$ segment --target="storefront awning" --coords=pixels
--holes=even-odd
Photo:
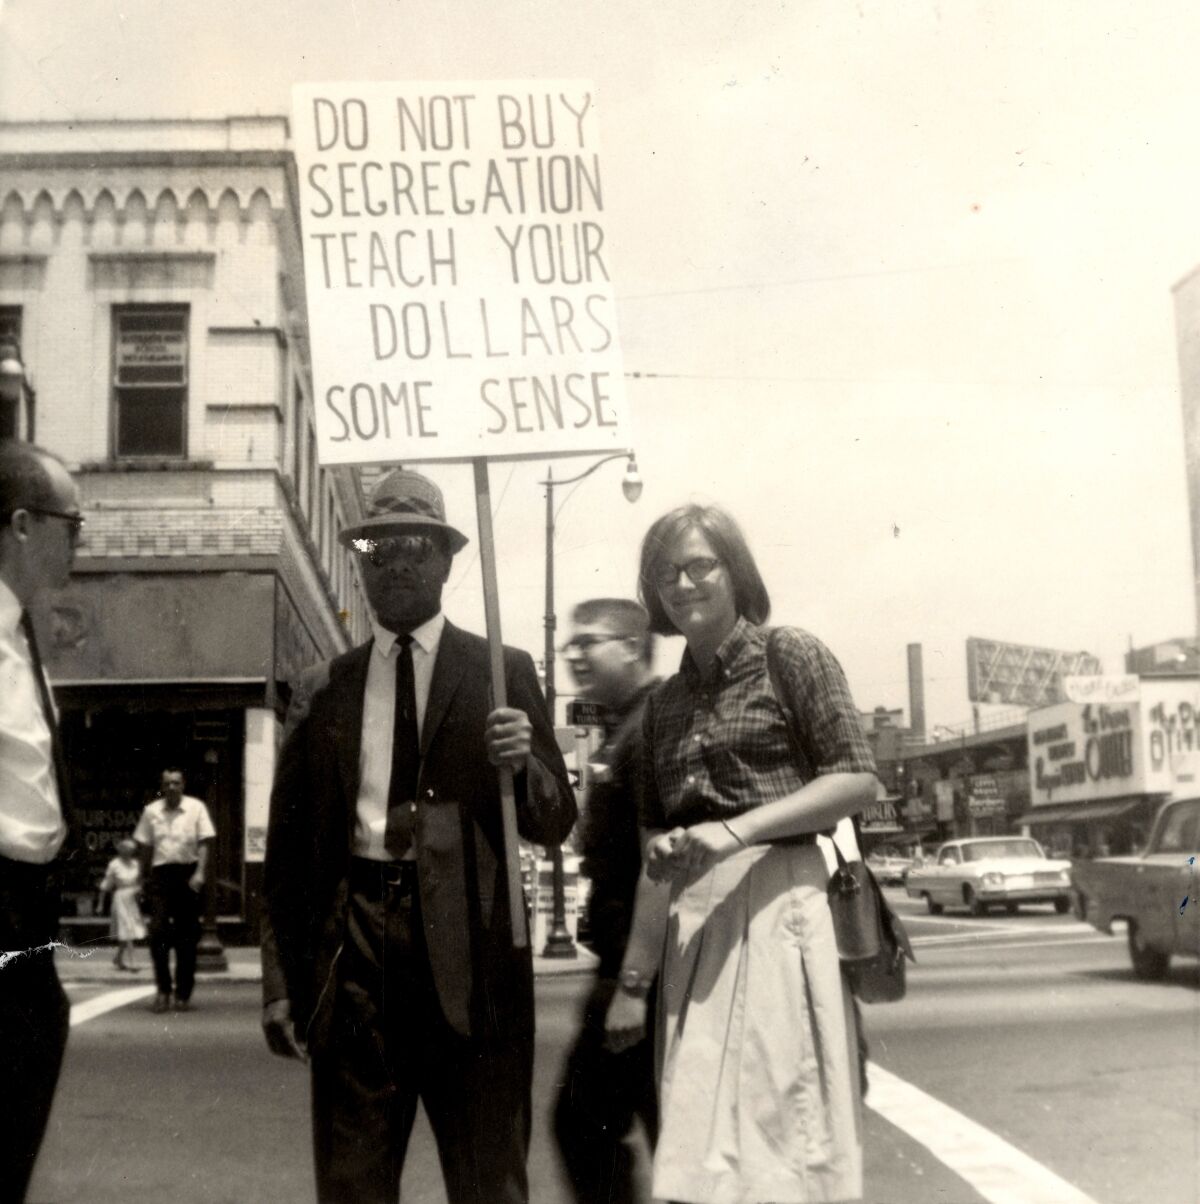
[[[1086,822],[1117,819],[1145,804],[1143,798],[1127,799],[1087,804],[1051,805],[1038,807],[1018,818],[1015,823],[1030,825],[1057,823]]]

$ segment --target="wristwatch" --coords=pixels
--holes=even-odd
[[[620,988],[627,993],[637,998],[644,999],[648,994],[654,978],[635,968],[627,968],[620,971],[618,978]]]

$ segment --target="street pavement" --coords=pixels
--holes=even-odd
[[[1030,908],[1013,917],[925,916],[919,906],[890,891],[916,940],[918,957],[906,1001],[864,1008],[871,1044],[871,1085],[865,1117],[866,1201],[880,1204],[1197,1204],[1200,1185],[1200,967],[1178,962],[1164,984],[1134,981],[1122,938],[1108,938],[1046,908]],[[30,1196],[31,1204],[138,1202],[268,1204],[312,1200],[306,1075],[301,1065],[270,1057],[258,1031],[259,994],[256,950],[228,950],[230,970],[201,978],[191,1013],[154,1015],[149,969],[123,975],[111,965],[111,947],[83,959],[61,949],[57,957],[73,1004],[73,1030],[51,1126]],[[538,1035],[530,1177],[534,1204],[568,1201],[549,1130],[549,1110],[588,980],[587,963],[538,960]],[[432,1138],[421,1116],[411,1144],[402,1192],[407,1204],[445,1204]]]

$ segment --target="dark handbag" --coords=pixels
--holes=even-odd
[[[855,997],[866,1003],[892,1002],[903,998],[906,991],[906,960],[916,960],[904,926],[885,898],[871,870],[862,859],[848,862],[830,833],[838,864],[828,882],[827,893],[837,947],[843,970]],[[768,636],[766,652],[768,674],[776,699],[784,714],[794,757],[799,765],[810,762],[802,751],[794,714],[779,686],[775,660],[775,630]],[[861,852],[862,840],[858,819],[855,815],[852,820],[856,842]]]
[[[906,959],[916,961],[905,927],[885,899],[871,870],[862,860],[847,861],[834,840],[838,864],[829,881],[827,891],[836,942],[843,969],[855,997],[866,1003],[894,1002],[903,998],[906,991]],[[861,847],[858,820],[853,817],[855,835]]]

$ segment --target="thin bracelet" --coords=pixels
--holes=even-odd
[[[735,831],[725,819],[721,819],[720,822],[741,847],[748,848],[749,846],[745,840]]]

